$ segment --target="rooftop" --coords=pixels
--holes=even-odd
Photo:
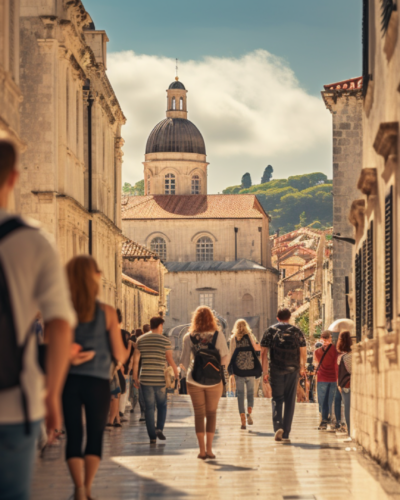
[[[131,196],[124,199],[122,206],[122,219],[127,220],[160,219],[261,219],[266,215],[255,195],[245,194],[243,195],[161,195]]]
[[[361,77],[356,77],[358,78],[353,78],[343,81],[326,85],[324,85],[324,89],[327,90],[350,90],[361,89],[363,84],[363,78]]]
[[[148,287],[142,283],[138,281],[123,273],[122,274],[122,281],[132,285],[138,288],[147,293],[154,295],[158,295],[160,294],[156,291]]]
[[[131,240],[125,240],[122,245],[122,257],[148,258],[161,259],[156,253],[137,243]]]
[[[167,262],[165,265],[169,273],[170,272],[206,272],[213,271],[211,272],[232,271],[243,271],[247,270],[252,271],[265,271],[266,268],[252,261],[246,259],[242,259],[237,261],[202,261],[180,262]]]

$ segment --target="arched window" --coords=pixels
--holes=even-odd
[[[254,301],[252,295],[248,294],[245,294],[242,298],[242,308],[243,316],[247,316],[247,317],[255,315],[254,314]]]
[[[200,178],[198,175],[194,175],[192,178],[191,185],[191,194],[200,194],[201,190],[201,183]]]
[[[175,110],[176,108],[176,100],[174,96],[172,99],[172,109]]]
[[[173,174],[167,174],[165,177],[165,191],[164,189],[165,194],[169,194],[174,195],[175,193],[175,189],[176,185],[175,180],[175,175]]]
[[[166,260],[167,256],[167,248],[166,241],[161,237],[156,237],[151,240],[150,247],[152,251],[158,254],[161,259],[162,260]]]
[[[147,179],[147,195],[150,195],[151,193],[151,178],[150,174],[148,174]]]
[[[204,237],[199,238],[196,245],[196,260],[199,261],[212,261],[213,259],[213,241],[208,237],[204,236]]]
[[[183,99],[181,96],[180,101],[180,110],[183,110]]]

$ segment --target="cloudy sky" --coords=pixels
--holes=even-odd
[[[175,58],[179,59],[179,77],[188,90],[189,119],[198,126],[205,139],[209,163],[209,193],[220,192],[226,186],[239,183],[243,173],[250,172],[254,183],[258,183],[265,165],[273,165],[275,179],[308,172],[321,171],[331,175],[331,119],[320,96],[323,84],[361,75],[361,0],[335,0],[334,4],[319,0],[246,0],[206,0],[189,2],[157,0],[138,3],[127,0],[118,0],[112,4],[107,0],[84,0],[85,6],[92,16],[97,29],[105,29],[109,37],[108,74],[128,120],[122,134],[126,138],[123,180],[133,183],[142,178],[142,164],[147,137],[154,126],[165,117],[166,89],[175,76]]]

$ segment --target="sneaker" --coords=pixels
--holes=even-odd
[[[282,442],[282,437],[284,432],[283,429],[278,429],[275,434],[275,441],[280,442]]]
[[[161,440],[166,440],[166,438],[162,431],[160,430],[156,430],[156,434],[158,439]]]
[[[154,440],[150,440],[150,444],[153,445],[151,444],[156,444],[157,440],[156,439]]]
[[[324,421],[321,421],[320,426],[319,424],[318,430],[327,430],[328,422]]]
[[[253,421],[252,416],[253,415],[249,414],[247,416],[247,424],[249,425],[253,425]]]
[[[282,444],[291,444],[291,442],[290,438],[282,438]]]
[[[337,425],[333,426],[332,424],[328,424],[326,430],[328,432],[332,432],[330,433],[336,432],[340,429],[340,425]]]

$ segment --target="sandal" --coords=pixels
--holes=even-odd
[[[207,451],[206,456],[206,458],[210,459],[214,459],[217,457],[213,454],[209,454]]]
[[[207,454],[203,456],[200,454],[198,454],[197,458],[202,460],[206,460],[207,456]]]

